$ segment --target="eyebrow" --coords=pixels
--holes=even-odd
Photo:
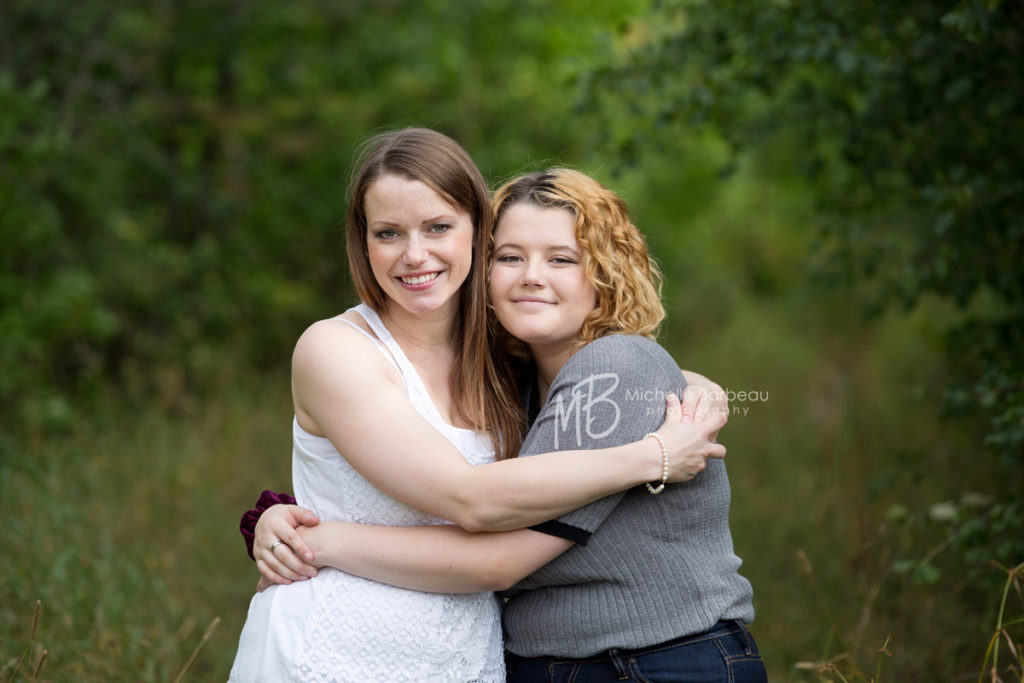
[[[441,222],[455,222],[459,219],[455,215],[441,214],[425,220],[421,222],[421,225],[429,225]],[[374,226],[398,226],[400,223],[384,220],[369,221],[369,225]]]
[[[550,252],[564,250],[578,255],[581,251],[568,245],[555,245],[548,245],[545,247],[545,251]],[[493,249],[497,250],[503,248],[523,249],[522,245],[512,242],[503,242],[495,245]]]

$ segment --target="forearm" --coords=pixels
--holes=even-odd
[[[438,476],[404,496],[401,488],[381,485],[382,489],[406,503],[447,519],[469,531],[478,532],[522,529],[560,516],[601,498],[660,477],[661,471],[660,446],[650,438],[626,445],[597,450],[560,451],[473,467],[464,463],[446,476]],[[284,535],[280,529],[291,529],[299,523],[296,519],[283,519],[284,525],[264,539],[268,543]],[[243,527],[248,516],[251,527],[255,527],[259,517],[250,513],[243,516]]]
[[[636,439],[605,440],[572,441],[575,448],[608,444],[619,448],[585,452],[569,452],[504,461],[482,466],[471,466],[457,449],[415,411],[399,383],[379,364],[338,353],[337,349],[346,345],[362,349],[366,341],[330,322],[313,326],[298,342],[293,359],[293,391],[297,421],[306,431],[328,438],[345,459],[374,486],[396,499],[474,531],[515,529],[551,519],[598,499],[660,477],[661,463],[660,448],[651,440],[624,447],[619,444]],[[549,439],[543,447],[528,451],[561,450],[557,439]],[[380,354],[373,351],[370,358],[379,360]],[[602,396],[601,403],[613,402]]]
[[[571,542],[526,530],[507,532],[474,534],[452,525],[417,527],[385,527],[342,522],[328,522],[303,532],[314,551],[317,565],[332,567],[365,578],[413,590],[448,593],[500,590],[507,588],[571,546]]]
[[[469,531],[498,531],[522,528],[555,518],[604,497],[661,478],[662,460],[660,446],[652,439],[643,439],[629,444],[595,450],[561,451],[502,461],[468,470],[465,477],[450,492],[457,500],[456,517],[447,517]]]

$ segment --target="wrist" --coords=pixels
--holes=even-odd
[[[335,520],[330,522],[323,522],[314,527],[299,527],[298,531],[313,553],[313,560],[309,563],[318,569],[326,566],[337,567],[336,560],[332,551],[337,544],[338,535],[342,533],[341,524]]]
[[[640,455],[639,467],[632,473],[638,477],[637,486],[649,482],[660,481],[663,469],[663,459],[661,445],[654,439],[646,436],[637,443]]]
[[[655,480],[646,482],[646,487],[649,493],[656,495],[663,491],[668,480],[669,474],[669,461],[667,448],[662,437],[654,432],[650,432],[645,436],[645,440],[651,440],[657,443],[659,447],[661,465],[661,469],[659,478]]]

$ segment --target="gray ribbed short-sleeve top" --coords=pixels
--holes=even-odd
[[[738,572],[742,560],[735,554],[728,522],[730,490],[724,461],[710,459],[707,468],[687,483],[668,485],[660,495],[652,495],[642,486],[601,500],[535,528],[576,541],[576,545],[505,593],[508,600],[503,613],[506,649],[521,656],[585,657],[612,648],[640,648],[706,630],[720,620],[753,621],[752,587]],[[601,448],[629,443],[658,428],[664,419],[665,393],[680,395],[686,384],[673,358],[655,342],[640,336],[610,335],[594,341],[573,355],[558,374],[521,450],[524,456],[554,450]]]

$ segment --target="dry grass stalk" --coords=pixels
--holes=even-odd
[[[1024,683],[1024,660],[1019,649],[1015,645],[1007,627],[1021,623],[1024,619],[1019,619],[1009,622],[1004,622],[1006,606],[1009,594],[1010,588],[1014,588],[1019,597],[1021,596],[1020,580],[1024,575],[1024,562],[1012,568],[1005,567],[994,561],[990,564],[1007,574],[1007,580],[1005,584],[1000,605],[995,629],[989,641],[978,682],[982,682],[987,671],[992,682],[1003,680],[999,673],[999,654],[1001,637],[1005,639],[1009,644],[1008,648],[1014,660],[1006,668],[1006,673],[1011,673]],[[988,666],[991,659],[991,667]]]
[[[34,670],[32,678],[33,681],[37,681],[38,679],[48,654],[48,650],[44,649],[40,656],[39,660]]]
[[[220,617],[215,617],[208,626],[200,641],[194,649],[190,656],[183,666],[174,680],[174,683],[180,683],[183,679],[184,675],[193,663],[199,652],[211,636],[213,632],[220,623]]]
[[[34,612],[30,635],[30,643],[34,641],[36,636],[38,624],[40,619],[41,611],[41,600],[37,600],[35,607]]]
[[[20,656],[15,663],[9,677],[6,679],[7,683],[13,681],[25,659],[32,650],[35,641],[41,614],[41,600],[37,600],[35,605],[33,618],[30,629],[30,636],[28,644]],[[37,678],[47,654],[45,648],[36,667],[33,681]]]

